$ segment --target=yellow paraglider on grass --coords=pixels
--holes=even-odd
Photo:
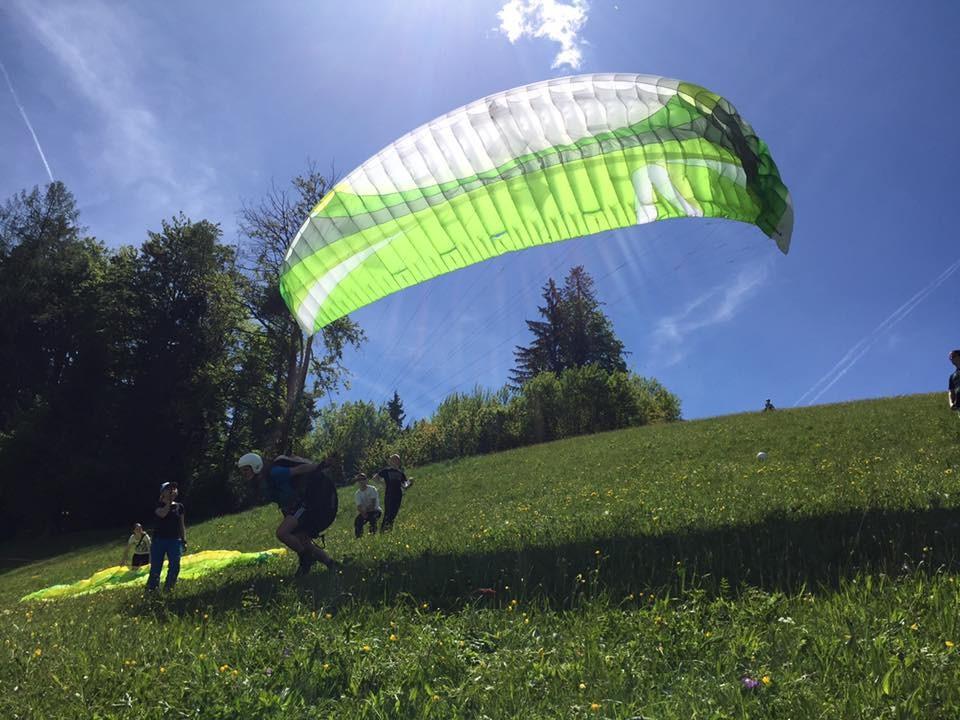
[[[88,578],[69,584],[58,584],[33,592],[21,598],[21,602],[36,600],[51,600],[90,594],[110,589],[127,588],[145,585],[149,572],[149,566],[130,569],[122,566],[115,566],[98,571]],[[183,556],[181,562],[179,579],[195,579],[234,566],[258,565],[286,553],[285,549],[276,548],[255,552],[243,552],[232,550],[208,550]]]

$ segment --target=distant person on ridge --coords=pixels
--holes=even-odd
[[[764,412],[770,411],[774,411],[776,409],[769,398],[765,401]]]
[[[132,532],[126,544],[120,565],[127,566],[127,558],[132,548],[132,557],[128,568],[133,569],[146,565],[150,563],[151,543],[151,539],[150,535],[146,533],[140,523],[135,523]]]
[[[359,539],[362,535],[364,525],[368,523],[370,534],[377,533],[377,523],[382,514],[379,502],[379,494],[376,487],[368,484],[367,476],[363,473],[359,473],[355,479],[358,486],[355,496],[357,511],[357,516],[355,520],[355,537]]]
[[[948,383],[949,392],[948,397],[950,408],[955,411],[960,411],[960,349],[956,349],[950,352],[949,358],[956,369],[950,376]]]
[[[392,454],[389,459],[389,466],[377,472],[376,476],[382,478],[385,483],[385,512],[381,526],[381,533],[392,529],[395,520],[400,508],[404,491],[412,485],[412,479],[407,477],[401,467],[401,457],[397,454]]]
[[[325,462],[315,463],[300,457],[281,455],[275,458],[268,468],[259,455],[251,452],[244,455],[237,462],[244,479],[249,482],[259,478],[261,493],[277,504],[283,518],[276,531],[276,537],[299,556],[299,563],[296,576],[306,575],[315,561],[320,561],[331,571],[338,565],[325,550],[314,544],[313,540],[332,524],[337,514],[338,498],[334,483],[324,472]]]
[[[179,574],[181,557],[186,547],[185,522],[185,513],[184,506],[176,500],[178,496],[178,486],[176,482],[166,482],[161,485],[161,491],[155,511],[156,523],[151,545],[150,562],[150,570],[146,590],[152,591],[158,588],[165,555],[168,563],[164,589],[168,591],[174,588]]]

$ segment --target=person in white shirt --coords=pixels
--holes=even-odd
[[[130,562],[129,568],[132,569],[146,565],[150,563],[150,558],[151,538],[143,529],[141,523],[136,523],[126,545],[120,565],[127,566],[127,558],[132,549],[132,558]]]
[[[377,523],[382,514],[379,502],[379,495],[377,489],[368,483],[367,475],[360,473],[354,478],[358,488],[355,494],[357,510],[357,516],[355,520],[355,538],[361,538],[365,524],[369,524],[369,533],[377,533]]]

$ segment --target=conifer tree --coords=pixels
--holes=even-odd
[[[608,371],[626,371],[623,343],[615,336],[611,323],[601,310],[602,303],[596,298],[593,280],[581,265],[570,270],[561,290],[551,277],[543,289],[544,305],[537,308],[543,320],[526,320],[528,327],[534,337],[530,345],[515,347],[516,366],[511,372],[511,382],[518,387],[522,385],[540,373],[548,371],[558,374],[568,368],[594,364]]]

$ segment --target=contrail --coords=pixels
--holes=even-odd
[[[2,71],[11,94],[30,133],[40,156],[51,183],[54,179],[51,170],[40,144],[38,138],[21,102],[20,102],[6,69],[1,60],[0,62],[0,71]]]
[[[816,392],[807,404],[813,404],[851,369],[881,338],[884,333],[891,329],[907,316],[933,292],[958,270],[960,270],[960,259],[958,259],[932,281],[893,312],[870,333],[853,346],[832,368],[798,399],[794,406],[800,405],[809,396]]]

